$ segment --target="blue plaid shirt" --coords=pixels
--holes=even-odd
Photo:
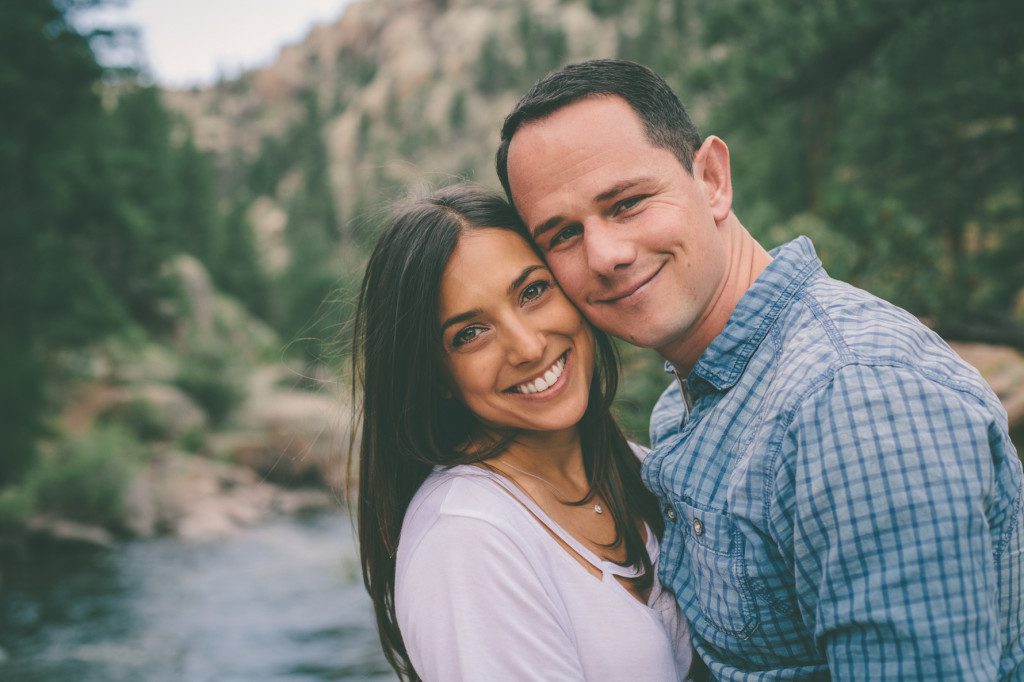
[[[980,375],[907,312],[826,275],[808,239],[800,238],[773,251],[774,260],[742,298],[723,332],[711,343],[685,381],[686,393],[676,381],[662,395],[651,418],[652,451],[643,464],[644,481],[663,500],[666,523],[659,574],[691,621],[696,647],[716,679],[994,680],[1024,678],[1024,535],[1021,464],[1009,439],[1005,411]]]

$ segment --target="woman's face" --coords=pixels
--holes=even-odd
[[[445,269],[440,288],[440,323],[452,385],[467,407],[488,427],[535,431],[556,431],[575,427],[586,411],[594,362],[594,338],[588,325],[559,289],[546,266],[519,235],[508,229],[484,228],[464,233]]]

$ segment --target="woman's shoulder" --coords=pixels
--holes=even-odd
[[[496,480],[495,475],[479,467],[470,465],[457,465],[449,468],[436,468],[427,478],[413,497],[406,512],[403,528],[432,523],[438,516],[465,516],[500,522],[505,521],[508,507],[513,501]]]
[[[524,510],[499,482],[495,474],[471,465],[458,465],[450,468],[435,469],[420,487],[410,503],[404,518],[399,547],[399,561],[411,554],[427,534],[441,527],[470,526],[478,533],[507,535],[517,540],[524,540]]]

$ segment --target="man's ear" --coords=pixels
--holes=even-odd
[[[715,220],[720,223],[729,215],[732,209],[732,189],[729,150],[724,141],[716,136],[712,135],[707,137],[695,154],[693,168],[694,179],[702,186]]]

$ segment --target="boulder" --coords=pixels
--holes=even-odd
[[[1024,430],[1024,355],[1010,347],[973,343],[950,343],[951,347],[965,360],[977,369],[987,381],[1001,401],[1006,410],[1011,432],[1019,432]]]
[[[249,468],[169,450],[160,455],[135,477],[127,498],[126,524],[128,531],[139,538],[168,534],[191,540],[207,540],[221,537],[243,527],[258,523],[278,514],[289,514],[303,511],[336,507],[338,503],[332,496],[321,490],[285,490],[267,481]]]
[[[204,428],[207,420],[204,412],[188,395],[172,384],[148,383],[139,385],[121,386],[98,383],[79,387],[76,397],[62,414],[60,420],[63,431],[68,434],[83,433],[96,422],[112,422],[120,424],[143,440],[165,440],[174,439]]]
[[[343,487],[348,457],[351,410],[346,399],[325,391],[305,391],[281,386],[294,385],[298,372],[282,365],[260,367],[250,376],[247,401],[234,417],[234,430],[212,435],[207,442],[208,450],[230,461],[252,468],[267,480],[287,486],[325,486],[339,495]],[[325,379],[315,384],[325,389],[331,385]]]
[[[344,405],[326,395],[296,391],[277,391],[246,407],[244,418],[247,429],[213,436],[208,443],[211,451],[223,454],[232,461],[251,468],[267,479],[286,486],[325,485],[332,490],[340,491],[343,485],[348,449],[348,412]]]
[[[26,523],[27,530],[36,537],[57,543],[107,549],[114,545],[114,537],[107,529],[97,526],[81,524],[70,520],[44,515],[38,515],[28,519]]]
[[[179,282],[183,297],[177,309],[168,313],[174,322],[173,344],[177,351],[186,356],[197,351],[231,358],[235,363],[251,363],[280,349],[280,342],[271,328],[246,310],[238,301],[217,291],[202,263],[190,255],[179,255],[166,264],[167,273]]]
[[[128,393],[129,399],[150,406],[160,417],[166,425],[170,437],[178,437],[203,428],[206,424],[206,416],[202,409],[186,394],[174,385],[152,383],[132,387]]]

